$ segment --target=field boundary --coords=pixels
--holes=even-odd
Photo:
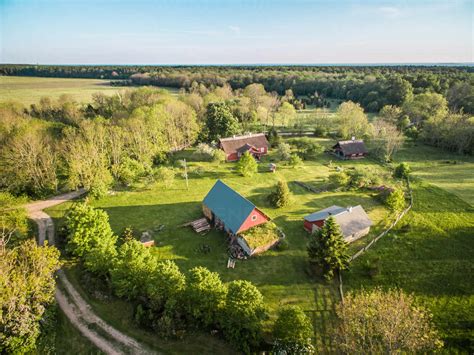
[[[409,204],[397,217],[390,225],[390,226],[371,241],[365,246],[358,251],[350,257],[349,262],[353,261],[370,249],[375,243],[390,232],[398,223],[411,209],[413,205],[413,193],[408,176],[406,180],[409,198]],[[342,274],[340,271],[338,274],[339,287],[338,288],[340,295],[343,304],[344,300]]]

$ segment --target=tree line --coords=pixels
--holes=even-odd
[[[378,112],[384,105],[401,105],[410,93],[418,94],[428,92],[439,93],[448,99],[450,109],[457,111],[462,110],[467,113],[474,113],[474,89],[473,68],[468,66],[259,66],[66,66],[0,65],[0,74],[11,75],[58,77],[97,78],[119,80],[117,84],[166,86],[189,89],[196,85],[202,84],[209,88],[228,84],[234,89],[242,88],[255,83],[263,84],[266,90],[283,95],[289,88],[298,96],[312,97],[317,102],[326,98],[353,101],[359,103],[369,112]]]

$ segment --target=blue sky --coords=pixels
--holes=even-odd
[[[347,0],[289,1],[236,1],[198,0],[194,1],[110,0],[0,0],[0,63],[74,64],[180,64],[299,63],[386,63],[419,62],[473,62],[473,0],[351,1]]]

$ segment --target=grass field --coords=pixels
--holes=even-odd
[[[130,87],[126,87],[110,86],[110,80],[84,79],[56,78],[26,77],[0,76],[0,102],[11,101],[19,102],[25,105],[36,103],[43,97],[49,97],[56,99],[65,93],[78,102],[88,102],[92,99],[92,94],[99,92],[103,93],[107,95],[112,95],[126,88],[130,90]],[[179,90],[166,88],[174,93]]]
[[[312,317],[315,327],[315,342],[319,349],[330,349],[327,331],[332,324],[334,304],[339,301],[335,284],[322,282],[309,276],[306,271],[307,265],[306,245],[309,237],[303,229],[302,216],[334,204],[345,206],[362,204],[375,224],[371,235],[374,235],[386,225],[389,212],[375,199],[367,193],[351,192],[326,193],[316,194],[307,191],[291,182],[297,179],[320,187],[323,180],[331,171],[325,164],[331,157],[323,156],[315,162],[307,162],[305,166],[298,169],[280,166],[276,174],[266,173],[266,165],[262,164],[262,172],[251,178],[240,177],[233,170],[235,164],[219,164],[190,161],[190,189],[186,190],[185,181],[178,177],[173,187],[166,189],[158,185],[146,190],[118,192],[94,202],[95,206],[102,208],[109,214],[112,227],[119,234],[125,226],[131,226],[140,232],[165,224],[163,231],[154,235],[156,246],[153,251],[163,259],[174,259],[183,271],[201,265],[218,272],[225,282],[237,279],[247,279],[256,284],[264,296],[272,319],[282,304],[298,304]],[[177,226],[201,216],[201,202],[218,177],[263,209],[286,234],[290,245],[287,251],[270,251],[246,261],[237,262],[235,269],[226,269],[227,255],[226,237],[220,232],[212,231],[205,236],[196,235],[192,230]],[[111,302],[106,305],[98,300],[92,304],[100,315],[128,333],[134,327],[131,321],[132,308],[126,307],[118,300],[115,308]],[[293,195],[292,205],[282,209],[271,208],[265,198],[281,176],[288,181]],[[346,167],[358,165],[384,171],[377,164],[369,160],[352,162],[340,162]],[[48,211],[53,217],[60,218],[68,205],[64,204]],[[205,254],[200,251],[202,245],[210,246],[211,251]],[[192,160],[190,151],[177,154]]]

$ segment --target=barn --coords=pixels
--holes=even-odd
[[[304,227],[307,232],[311,233],[320,229],[324,224],[326,219],[332,216],[340,227],[345,241],[350,243],[368,234],[372,223],[362,206],[348,207],[346,208],[334,205],[332,206],[304,217]]]
[[[365,145],[363,140],[356,140],[355,138],[351,140],[342,141],[338,141],[332,148],[332,152],[338,157],[342,159],[360,159],[365,157],[368,152]]]
[[[237,243],[242,249],[245,254],[249,256],[263,252],[278,242],[279,238],[275,231],[276,226],[272,223],[267,223],[271,219],[267,216],[252,203],[220,180],[218,180],[203,200],[202,208],[205,216],[217,228],[226,231],[231,237],[231,242]]]
[[[227,161],[235,161],[239,160],[242,155],[247,151],[257,159],[259,159],[264,155],[268,153],[269,144],[267,139],[264,133],[260,133],[258,134],[251,134],[240,136],[235,136],[227,138],[223,138],[219,140],[219,147],[225,152]]]

